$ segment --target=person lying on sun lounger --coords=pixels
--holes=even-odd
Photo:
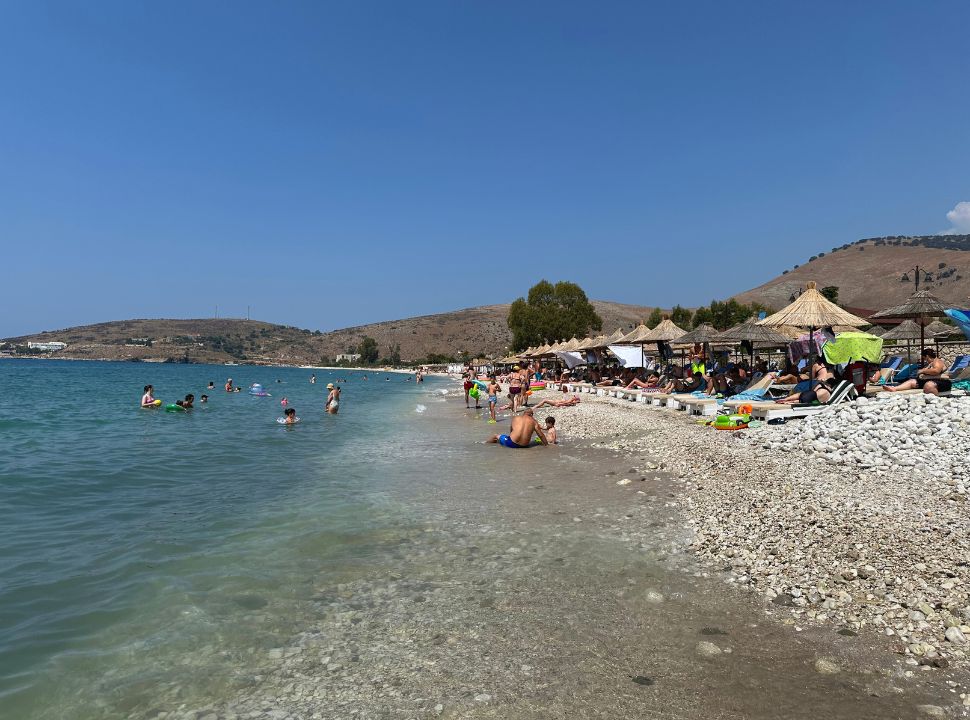
[[[816,380],[812,382],[812,387],[803,391],[794,393],[777,401],[778,403],[787,404],[809,404],[817,402],[821,404],[825,403],[830,399],[832,390],[828,380],[824,381]]]
[[[940,359],[932,348],[925,348],[920,355],[924,367],[918,372],[916,379],[907,380],[894,387],[890,386],[883,386],[882,391],[893,392],[918,388],[922,389],[925,394],[938,395],[942,392],[949,392],[952,388],[952,380],[945,376],[946,364]]]
[[[654,389],[658,387],[660,382],[660,373],[654,370],[650,374],[646,381],[643,381],[635,378],[626,385],[624,389],[632,389],[636,388],[643,389]]]
[[[779,372],[779,375],[776,380],[780,384],[796,384],[801,381],[808,379],[808,375],[802,375],[795,364],[787,360],[784,369]]]

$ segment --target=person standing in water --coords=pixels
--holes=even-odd
[[[144,388],[144,392],[143,396],[141,400],[141,407],[155,407],[155,399],[153,395],[153,385],[145,385]]]
[[[310,381],[309,379],[310,384],[315,384],[316,380],[316,378],[315,374],[311,374]]]
[[[225,390],[228,394],[234,391],[232,378],[228,378],[226,383],[225,386]]]
[[[340,388],[331,383],[326,386],[329,392],[325,408],[327,413],[332,414],[337,414],[339,408]]]
[[[488,403],[490,418],[489,423],[493,424],[497,422],[496,414],[498,395],[501,391],[501,387],[498,383],[494,374],[492,376],[487,387]]]

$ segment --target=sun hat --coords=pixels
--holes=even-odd
[[[334,389],[334,384],[332,383],[328,383],[327,388],[328,389]]]

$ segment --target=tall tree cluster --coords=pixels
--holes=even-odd
[[[562,281],[552,284],[544,279],[530,289],[526,298],[520,297],[513,302],[509,312],[507,322],[513,336],[512,349],[517,352],[528,347],[574,337],[585,337],[591,330],[602,330],[602,321],[580,286],[572,282]]]

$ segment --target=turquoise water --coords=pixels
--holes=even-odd
[[[117,717],[144,712],[153,695],[166,686],[187,702],[229,692],[239,653],[256,644],[272,647],[285,627],[285,603],[307,592],[305,578],[351,579],[385,564],[397,535],[413,521],[393,491],[413,477],[414,468],[399,460],[405,453],[420,463],[422,451],[414,448],[416,408],[435,392],[434,379],[420,386],[397,375],[317,370],[317,385],[309,385],[310,369],[12,360],[0,362],[0,688],[4,718]],[[168,402],[193,392],[198,406],[187,414],[139,409],[138,402],[145,384],[154,384],[156,397]],[[339,416],[323,414],[327,382],[346,378]],[[274,397],[264,399],[220,390],[229,373],[240,387],[259,381]],[[285,395],[303,421],[290,429],[276,424]],[[211,396],[207,406],[197,403],[204,391]]]

